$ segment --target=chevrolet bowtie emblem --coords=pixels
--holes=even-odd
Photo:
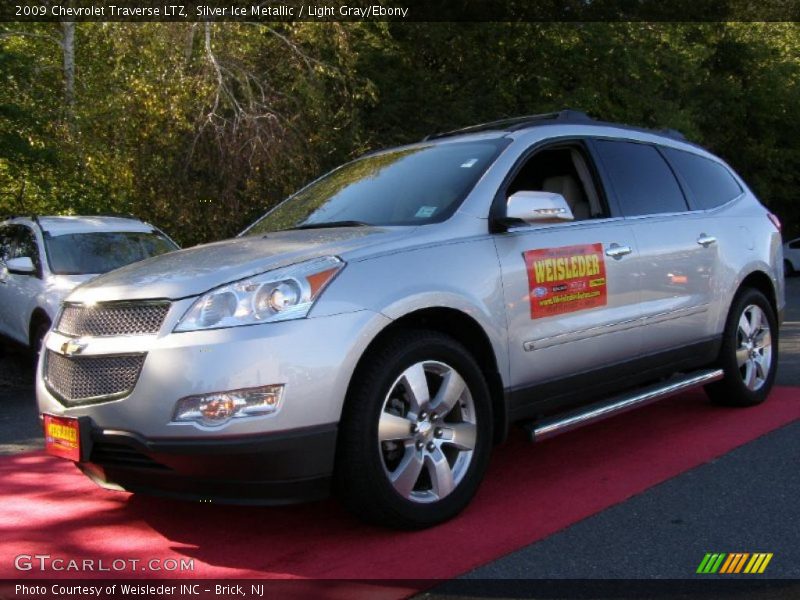
[[[63,343],[61,347],[61,353],[67,356],[71,356],[79,354],[87,347],[88,343],[79,338],[77,339],[73,339]]]

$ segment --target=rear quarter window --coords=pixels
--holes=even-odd
[[[688,211],[688,207],[682,191],[670,167],[656,148],[652,145],[622,141],[596,140],[595,146],[619,203],[623,216],[628,217],[664,213],[672,213]]]
[[[663,148],[669,161],[678,172],[688,187],[692,197],[693,208],[703,210],[715,208],[724,204],[739,196],[744,191],[726,167],[712,160],[692,153],[670,148]]]

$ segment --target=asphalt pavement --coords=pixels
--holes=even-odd
[[[16,347],[7,344],[0,346],[0,405],[4,410],[0,411],[0,454],[9,454],[43,448],[43,439],[35,402],[33,382],[36,374],[32,357],[26,352]]]

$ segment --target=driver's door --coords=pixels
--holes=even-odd
[[[7,337],[11,337],[10,327],[12,307],[11,300],[11,294],[9,290],[9,273],[6,264],[6,260],[13,256],[13,239],[11,233],[11,226],[0,226],[0,335]]]
[[[511,380],[515,387],[523,387],[586,372],[637,357],[641,343],[641,330],[635,326],[640,315],[636,241],[628,225],[620,220],[601,220],[522,228],[495,237],[501,267],[508,322]],[[616,255],[619,250],[631,252]]]
[[[503,194],[519,191],[552,191],[563,196],[576,219],[572,222],[552,224],[521,224],[495,236],[502,276],[507,314],[511,384],[518,393],[513,402],[516,411],[539,401],[536,389],[551,382],[556,389],[547,393],[548,397],[575,390],[571,381],[585,381],[593,371],[638,357],[641,345],[641,332],[638,326],[640,291],[637,243],[630,227],[622,218],[613,218],[590,159],[581,147],[559,147],[536,152]]]
[[[0,285],[0,308],[5,320],[3,327],[6,335],[26,345],[29,343],[29,335],[30,317],[38,295],[43,291],[42,272],[38,247],[34,232],[28,226],[15,224],[8,227],[8,232],[10,240],[9,249],[6,259],[25,257],[29,257],[36,268],[36,272],[31,274],[11,273],[3,264],[3,273]]]

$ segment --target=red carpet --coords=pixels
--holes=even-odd
[[[474,502],[462,516],[433,530],[402,534],[364,526],[342,511],[334,501],[286,508],[225,507],[141,497],[101,490],[65,461],[34,452],[0,458],[0,578],[63,577],[218,577],[426,579],[449,578],[540,539],[781,426],[800,418],[800,388],[777,388],[764,406],[741,410],[710,406],[701,392],[693,392],[533,446],[517,435],[495,451],[488,476]],[[20,554],[46,554],[67,559],[139,559],[194,558],[193,573],[126,571],[106,573],[15,571],[13,558]]]

